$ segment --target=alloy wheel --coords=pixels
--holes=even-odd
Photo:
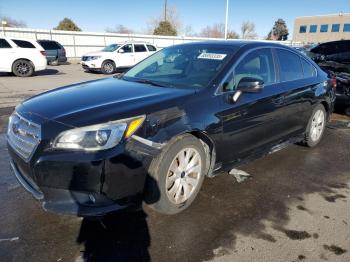
[[[319,140],[322,135],[324,129],[325,121],[325,115],[323,111],[319,109],[319,110],[316,111],[312,119],[312,121],[310,131],[310,136],[312,140],[313,141],[315,142]]]
[[[170,201],[176,204],[181,204],[188,200],[196,189],[199,183],[201,175],[202,166],[202,162],[201,157],[198,151],[194,148],[185,148],[178,153],[173,160],[168,170],[166,180],[166,189],[167,195]]]

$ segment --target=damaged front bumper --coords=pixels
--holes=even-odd
[[[11,157],[11,167],[16,177],[22,186],[34,196],[37,200],[41,201],[44,209],[56,213],[80,216],[100,216],[121,209],[140,206],[142,199],[147,172],[147,167],[150,160],[159,150],[131,138],[129,142],[118,146],[110,150],[96,154],[89,154],[85,152],[54,152],[35,154],[30,162],[26,162],[18,156],[11,146],[8,146],[8,150]]]

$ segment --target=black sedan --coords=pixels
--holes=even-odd
[[[275,151],[288,143],[300,142],[309,147],[315,147],[322,138],[327,121],[332,113],[335,97],[333,82],[313,61],[291,48],[271,43],[234,41],[226,42],[217,41],[178,45],[161,50],[138,64],[122,76],[81,83],[53,90],[28,99],[18,106],[10,119],[8,131],[8,146],[14,173],[23,186],[42,202],[45,209],[55,212],[89,216],[102,215],[122,208],[139,205],[143,200],[157,211],[168,214],[178,213],[190,205],[198,193],[205,177],[212,177],[248,161]]]

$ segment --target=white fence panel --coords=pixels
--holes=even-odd
[[[39,40],[42,39],[54,40],[62,44],[66,48],[67,57],[72,58],[79,58],[85,53],[101,50],[105,46],[114,43],[129,41],[129,40],[136,41],[142,41],[151,43],[161,48],[177,44],[199,41],[214,40],[224,40],[222,39],[191,37],[186,37],[178,36],[174,37],[168,36],[143,35],[129,34],[97,33],[99,32],[74,32],[70,31],[48,30],[24,28],[11,28],[5,27],[0,31],[0,35],[22,38]],[[287,45],[300,46],[302,43],[294,43],[290,41],[282,41],[279,43]]]

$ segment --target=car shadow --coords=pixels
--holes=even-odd
[[[40,76],[55,75],[63,75],[66,73],[63,73],[56,69],[53,69],[49,68],[51,69],[47,69],[40,71],[38,71],[33,74],[36,76]]]
[[[147,214],[142,210],[137,211],[121,211],[98,218],[94,219],[84,218],[82,222],[79,234],[76,242],[84,245],[84,250],[82,254],[83,261],[146,261],[150,261],[150,255],[148,249],[151,242],[148,226],[146,220]]]

